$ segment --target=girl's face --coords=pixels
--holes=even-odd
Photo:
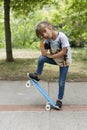
[[[53,31],[52,27],[48,27],[50,26],[46,27],[43,27],[41,30],[41,38],[44,39],[51,39],[52,37],[52,31]]]

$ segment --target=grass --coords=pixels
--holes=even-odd
[[[0,80],[27,80],[27,78],[26,73],[29,72],[34,72],[37,66],[37,59],[39,58],[34,58],[30,59],[26,58],[27,59],[21,58],[15,58],[15,61],[10,63],[11,62],[7,62],[3,59],[0,60]],[[71,65],[70,66],[67,78],[67,81],[87,81],[87,47],[85,50],[85,48],[83,49],[72,49],[72,54],[73,60]],[[57,66],[46,64],[44,66],[44,70],[41,77],[42,80],[57,81],[58,79],[59,71],[59,67]]]

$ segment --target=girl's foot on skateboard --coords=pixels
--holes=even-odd
[[[37,74],[35,73],[27,73],[28,78],[35,79],[33,80],[39,81],[41,79],[39,79]]]
[[[57,110],[60,110],[62,107],[62,101],[58,100],[57,100],[55,105]]]

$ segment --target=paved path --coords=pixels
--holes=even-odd
[[[33,87],[27,88],[25,87],[26,81],[0,81],[0,130],[87,130],[87,82],[66,83],[66,87],[65,92],[63,103],[63,109],[60,111],[53,110],[49,111],[45,111],[44,106],[45,108],[46,101],[42,95],[32,86]],[[52,98],[55,102],[56,101],[57,93],[57,82],[47,84],[49,83],[41,81],[40,82],[40,83],[47,92],[48,92],[49,89],[49,94]]]

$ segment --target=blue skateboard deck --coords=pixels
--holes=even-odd
[[[32,83],[30,84],[33,84],[39,91],[45,98],[51,106],[52,108],[57,109],[58,109],[55,105],[54,101],[49,97],[47,93],[36,80],[32,79],[28,80]],[[49,105],[45,107],[49,107],[46,109],[50,110]]]

